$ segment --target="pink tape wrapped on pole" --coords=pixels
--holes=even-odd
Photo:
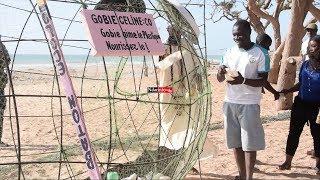
[[[42,21],[46,36],[50,45],[51,52],[55,63],[57,72],[59,76],[59,79],[63,86],[70,109],[74,125],[76,129],[80,144],[86,164],[89,173],[90,179],[102,179],[99,170],[91,143],[86,128],[83,115],[80,109],[70,76],[69,75],[67,67],[61,47],[57,36],[56,31],[54,26],[45,0],[37,0],[40,12],[41,19]]]

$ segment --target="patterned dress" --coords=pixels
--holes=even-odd
[[[3,118],[4,112],[6,105],[6,97],[4,97],[4,90],[6,86],[8,79],[6,71],[5,73],[6,65],[6,60],[8,64],[9,62],[10,64],[10,57],[8,52],[6,48],[2,42],[0,40],[0,143],[1,141],[3,130]]]
[[[146,11],[146,6],[143,0],[100,0],[94,8],[94,10],[100,10],[113,11],[126,12],[145,13]]]

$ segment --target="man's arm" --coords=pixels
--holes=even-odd
[[[265,86],[266,89],[274,95],[275,100],[279,99],[280,94],[279,93],[279,92],[275,90],[269,82],[267,82]]]
[[[279,92],[282,93],[286,94],[291,93],[298,91],[299,91],[299,89],[301,85],[301,83],[299,82],[292,87],[288,89],[284,89],[281,91]]]
[[[268,77],[268,73],[266,72],[264,73],[258,73],[258,77],[259,75],[260,79],[246,79],[243,84],[245,84],[249,86],[256,87],[265,87],[265,85],[266,85],[268,81],[267,82]]]
[[[266,89],[273,94],[277,93],[277,92],[268,81],[265,86]]]
[[[267,82],[268,74],[267,72],[263,73],[259,73],[258,76],[261,78],[257,79],[246,79],[239,73],[238,72],[239,76],[235,77],[233,81],[226,81],[229,83],[233,85],[242,84],[243,84],[254,87],[263,87],[265,86]]]

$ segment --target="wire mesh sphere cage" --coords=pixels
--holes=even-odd
[[[103,0],[99,1],[47,0],[47,4],[64,56],[66,68],[72,84],[67,87],[60,78],[59,69],[55,61],[55,54],[50,49],[50,42],[45,34],[46,28],[43,22],[36,0],[26,0],[20,1],[2,0],[0,4],[1,8],[1,50],[7,49],[11,58],[4,58],[3,65],[8,83],[3,83],[5,88],[1,98],[7,100],[3,118],[3,135],[1,140],[8,145],[0,147],[0,177],[7,179],[89,179],[86,158],[83,154],[83,146],[92,146],[93,154],[102,178],[106,178],[109,172],[116,172],[120,179],[134,175],[147,179],[155,179],[161,176],[172,179],[183,179],[202,155],[211,116],[211,90],[207,75],[205,27],[205,19],[200,12],[205,12],[205,1],[198,0],[184,1],[175,4],[173,0],[127,0],[121,1]],[[152,15],[161,39],[157,39],[164,43],[165,54],[160,56],[113,56],[95,57],[90,54],[92,50],[79,15],[83,8],[105,11],[117,11],[135,13],[146,13]],[[77,99],[66,98],[64,87],[75,91]],[[76,115],[82,115],[86,128],[82,129],[76,123]],[[78,102],[81,112],[75,115],[72,109],[72,103]],[[87,133],[90,139],[81,139],[79,133]],[[176,4],[182,7],[183,14]]]

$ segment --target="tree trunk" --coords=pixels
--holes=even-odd
[[[277,89],[279,90],[291,88],[294,84],[296,73],[296,65],[291,64],[288,60],[290,56],[299,56],[301,48],[301,44],[303,36],[303,22],[309,9],[310,4],[314,0],[303,0],[305,1],[297,0],[292,0],[291,17],[287,36],[285,41],[284,48],[279,74],[279,77],[277,83]],[[290,109],[292,105],[292,94],[288,94],[288,95],[278,100],[277,110],[283,110]]]
[[[283,82],[282,81],[282,85],[292,84],[292,86],[289,86],[281,89],[287,89],[291,87],[292,87],[295,82],[297,71],[297,65],[299,65],[301,61],[301,56],[293,56],[281,61],[283,64],[285,68],[284,71],[286,72],[281,76],[278,78],[287,81]],[[277,109],[280,110],[290,109],[292,105],[293,94],[291,93],[286,96],[282,96],[280,97],[277,105]]]
[[[268,77],[268,81],[271,83],[272,83],[276,84],[277,82],[280,69],[280,63],[282,56],[283,51],[284,49],[285,41],[283,41],[279,47],[276,50],[271,57],[271,65],[270,72]]]

